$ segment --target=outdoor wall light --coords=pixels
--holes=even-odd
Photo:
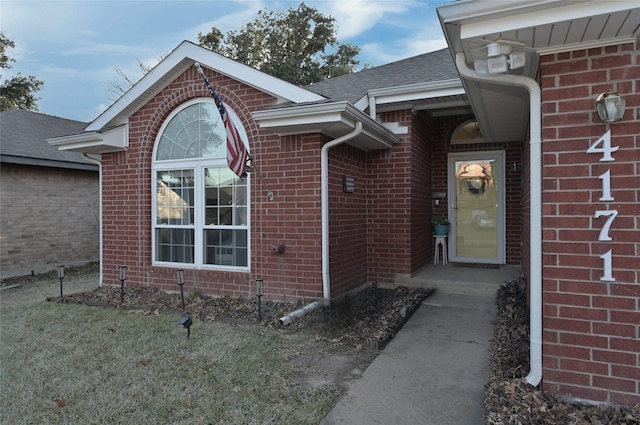
[[[119,266],[118,280],[119,279],[121,283],[120,299],[121,297],[121,306],[123,305],[124,299],[124,282],[126,279],[126,266]]]
[[[62,301],[63,297],[63,280],[65,276],[64,266],[63,265],[59,265],[58,267],[57,265],[57,276],[59,280],[60,284],[60,298]]]
[[[599,116],[602,121],[606,123],[621,121],[625,110],[625,99],[616,92],[611,90],[597,96],[595,104]]]

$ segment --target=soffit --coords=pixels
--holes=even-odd
[[[452,3],[438,8],[441,23],[452,53],[464,53],[467,64],[473,69],[474,60],[487,58],[487,43],[499,40],[517,41],[512,50],[525,52],[527,60],[526,67],[508,73],[536,78],[539,56],[545,54],[618,44],[636,40],[640,30],[640,8],[635,1],[621,1],[583,0],[577,1],[555,0],[512,1],[508,3],[476,0]],[[463,79],[464,83],[484,134],[496,141],[524,140],[528,123],[528,103],[526,91],[520,88]]]
[[[320,133],[334,139],[352,132],[355,127],[355,123],[359,120],[363,124],[361,133],[346,142],[348,144],[365,151],[381,149],[388,149],[398,142],[399,138],[391,131],[346,101],[338,102],[293,106],[285,108],[277,108],[254,112],[253,116],[262,128],[268,129],[281,136],[299,134],[307,134]]]

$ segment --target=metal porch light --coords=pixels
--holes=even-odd
[[[622,120],[625,109],[625,99],[616,92],[614,91],[608,91],[599,95],[598,95],[595,102],[597,111],[600,118],[603,122],[608,123],[614,122]]]

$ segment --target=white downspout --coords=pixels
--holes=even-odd
[[[472,80],[491,82],[499,84],[523,87],[528,90],[530,98],[530,246],[530,274],[529,278],[530,290],[530,371],[526,379],[530,385],[537,386],[542,378],[542,235],[542,214],[541,157],[541,90],[536,81],[527,77],[512,75],[479,75],[467,66],[463,53],[456,53],[456,64],[460,74]]]
[[[91,157],[85,153],[81,153],[82,157],[89,162],[96,164],[99,168],[99,191],[98,195],[99,207],[99,263],[100,267],[99,276],[99,280],[98,284],[101,288],[103,285],[103,240],[102,205],[102,162],[99,160]]]
[[[376,116],[377,112],[376,107],[376,100],[375,96],[370,96],[369,101],[369,115],[372,119],[376,120]]]
[[[330,304],[330,288],[329,265],[329,199],[328,154],[329,149],[344,143],[360,134],[362,130],[362,121],[356,121],[354,130],[349,133],[331,141],[323,145],[321,151],[321,214],[322,264],[323,301],[317,301],[309,304],[287,315],[280,318],[280,322],[284,325],[291,323],[294,318],[299,318],[316,309]]]

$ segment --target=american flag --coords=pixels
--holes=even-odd
[[[196,62],[195,65],[199,73],[202,77],[219,111],[225,127],[226,133],[227,155],[227,162],[229,167],[238,177],[242,178],[246,176],[246,164],[249,159],[249,153],[243,142],[224,105],[205,75],[199,63]]]

